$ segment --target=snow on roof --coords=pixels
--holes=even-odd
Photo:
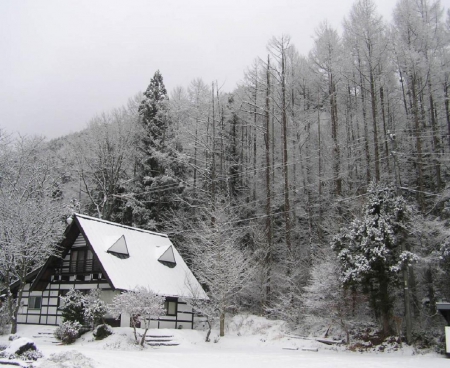
[[[171,242],[167,235],[130,227],[83,215],[75,214],[82,231],[86,236],[89,243],[92,247],[113,285],[117,289],[130,290],[140,286],[148,288],[160,295],[167,296],[208,299],[200,285]],[[123,236],[129,256],[128,258],[122,258],[108,252]],[[172,249],[175,266],[169,267],[157,260],[170,249]]]

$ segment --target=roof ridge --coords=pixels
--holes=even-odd
[[[167,238],[168,238],[168,234],[159,233],[134,227],[129,226],[109,221],[82,214],[76,213],[74,213],[74,216],[83,218],[88,220],[95,221],[115,226],[131,230],[137,231]]]

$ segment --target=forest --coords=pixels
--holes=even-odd
[[[143,86],[146,90],[131,97],[126,105],[93,117],[85,130],[48,141],[38,137],[19,137],[0,129],[0,276],[4,284],[21,280],[55,251],[67,217],[77,212],[132,226],[168,234],[210,296],[214,307],[209,313],[224,323],[225,314],[246,311],[288,321],[293,328],[305,331],[321,326],[338,330],[346,341],[368,325],[377,328],[382,336],[401,335],[408,344],[432,340],[445,323],[436,309],[436,301],[450,301],[450,101],[450,13],[436,0],[398,0],[390,24],[382,19],[373,0],[357,0],[344,20],[341,34],[324,21],[313,34],[314,44],[308,55],[300,55],[287,34],[268,39],[266,55],[255,56],[254,62],[246,68],[244,80],[231,92],[223,92],[219,81],[206,82],[199,78],[170,92],[165,89],[162,66]]]

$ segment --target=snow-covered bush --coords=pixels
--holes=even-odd
[[[41,362],[41,367],[45,367],[64,368],[68,367],[73,368],[94,368],[93,360],[74,350],[70,350],[72,351],[68,351],[50,355],[51,356]]]
[[[43,353],[41,351],[37,350],[27,350],[17,357],[20,359],[25,361],[34,360],[34,361],[43,357]]]
[[[111,327],[107,324],[101,324],[96,327],[93,332],[93,336],[94,336],[96,340],[101,340],[113,334],[113,331]]]
[[[107,312],[107,305],[101,298],[101,289],[96,289],[90,290],[88,294],[83,294],[80,290],[71,289],[65,297],[60,297],[62,306],[61,308],[64,321],[78,322],[81,324],[86,324],[90,325],[92,329],[98,324],[102,323],[103,317]]]
[[[83,304],[84,295],[78,290],[72,289],[64,296],[60,297],[61,301],[61,305],[60,309],[62,312],[62,316],[64,321],[73,322],[77,322],[80,324],[84,324],[84,302]]]
[[[54,333],[54,336],[65,344],[70,344],[76,341],[77,338],[79,337],[82,326],[79,322],[65,321],[58,326]]]
[[[7,348],[0,352],[0,357],[10,359],[35,360],[43,356],[41,352],[37,350],[35,343],[31,339],[25,338],[19,338],[13,340]]]
[[[83,300],[84,314],[84,318],[85,322],[90,324],[92,328],[96,328],[95,327],[103,322],[103,317],[108,311],[106,303],[101,299],[101,289],[92,289],[88,294],[84,296]]]
[[[151,318],[156,318],[163,315],[166,313],[164,305],[165,299],[163,296],[159,296],[152,291],[143,287],[140,287],[123,293],[114,297],[111,305],[109,305],[109,311],[115,318],[119,318],[121,314],[125,313],[130,315],[136,343],[138,343],[138,338],[136,329],[139,322],[144,329],[144,332],[140,341],[140,345],[143,346],[150,323]]]

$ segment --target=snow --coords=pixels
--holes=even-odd
[[[28,344],[34,344],[34,342],[31,338],[22,337],[14,340],[10,343],[7,349],[6,349],[2,352],[4,356],[8,357],[15,354],[15,353]]]
[[[49,326],[19,325],[19,336],[33,338],[39,350],[43,351],[44,357],[33,364],[38,367],[76,368],[80,367],[105,368],[139,367],[184,368],[212,367],[217,368],[267,368],[271,367],[350,368],[356,367],[373,368],[377,367],[390,368],[406,367],[411,368],[422,368],[426,366],[435,368],[448,367],[449,360],[435,353],[415,354],[413,349],[408,347],[388,353],[358,353],[347,351],[340,347],[324,345],[311,338],[293,338],[288,335],[283,321],[270,321],[260,317],[249,315],[239,315],[229,319],[225,337],[218,339],[218,330],[213,330],[210,343],[203,342],[207,332],[196,330],[149,330],[149,335],[174,335],[173,339],[179,346],[141,348],[133,344],[132,328],[114,328],[114,334],[101,341],[95,341],[91,332],[84,335],[75,343],[67,346],[52,343],[49,336],[38,332],[51,332],[54,328]],[[7,344],[8,336],[0,336],[0,344]]]

